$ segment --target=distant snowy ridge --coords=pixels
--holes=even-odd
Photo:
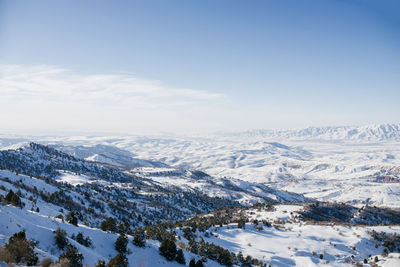
[[[378,125],[352,126],[340,126],[318,127],[311,127],[300,129],[291,129],[269,130],[262,129],[246,131],[232,134],[235,136],[242,137],[257,137],[277,139],[304,139],[311,140],[309,139],[328,140],[349,140],[372,141],[395,140],[400,140],[400,124],[382,124]]]
[[[85,159],[89,161],[101,162],[104,163],[121,167],[167,167],[169,166],[161,162],[157,162],[143,159],[134,158],[134,154],[128,151],[113,146],[107,145],[97,144],[95,145],[76,146],[68,145],[51,145],[56,149],[58,149],[66,153],[81,159]]]

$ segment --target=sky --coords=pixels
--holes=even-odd
[[[105,1],[100,0],[60,1],[45,0],[27,1],[0,0],[0,131],[61,132],[156,133],[166,132],[191,133],[229,130],[266,129],[337,125],[356,125],[399,122],[400,108],[400,1],[372,0],[270,0],[238,1],[234,0],[202,1],[187,0]]]

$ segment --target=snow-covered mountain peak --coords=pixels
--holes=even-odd
[[[317,127],[309,127],[301,129],[283,129],[273,130],[259,129],[246,131],[233,134],[234,136],[243,137],[281,139],[301,139],[310,140],[314,139],[321,140],[348,140],[371,141],[396,140],[400,140],[400,124],[371,124],[373,125],[357,126],[339,126]]]

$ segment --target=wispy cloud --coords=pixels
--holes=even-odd
[[[170,107],[190,105],[200,105],[210,101],[219,101],[225,96],[217,93],[211,93],[204,90],[199,90],[183,88],[175,88],[169,87],[158,81],[153,81],[139,78],[129,74],[83,74],[59,67],[45,65],[33,66],[11,65],[2,65],[0,68],[0,92],[3,97],[9,97],[18,98],[24,100],[31,100],[35,98],[46,99],[50,101],[74,101],[112,105],[133,106],[137,108],[151,108]]]

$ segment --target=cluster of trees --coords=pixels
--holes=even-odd
[[[203,232],[207,231],[210,227],[222,226],[232,223],[237,223],[238,228],[244,228],[246,222],[249,222],[248,216],[246,214],[246,208],[240,207],[232,207],[228,208],[225,208],[213,211],[205,216],[203,214],[199,214],[185,221],[176,223],[176,227],[190,227],[194,233],[197,230]],[[257,203],[251,207],[260,211],[263,210],[270,211],[274,210],[274,206],[270,203]],[[262,221],[265,226],[272,226],[269,222],[264,220]]]
[[[131,226],[131,225],[128,220],[124,219],[118,222],[117,221],[115,218],[111,217],[109,217],[101,222],[99,228],[104,231],[109,231],[115,233],[125,234],[132,233]]]
[[[18,207],[22,208],[24,205],[20,198],[21,192],[19,191],[16,193],[15,193],[11,190],[10,189],[8,193],[5,197],[3,201],[4,203],[12,205]]]
[[[216,261],[223,265],[228,266],[232,266],[235,261],[236,263],[236,257],[234,253],[231,253],[226,249],[213,243],[209,243],[202,240],[198,242],[193,239],[189,241],[189,248],[191,252],[206,258],[208,258]]]
[[[26,238],[26,235],[24,231],[16,233],[10,237],[9,242],[0,248],[0,261],[3,261],[7,263],[20,264],[24,264],[30,266],[36,265],[38,261],[37,255],[34,251],[35,246],[35,242]]]
[[[224,248],[213,243],[205,242],[203,238],[196,233],[197,229],[204,232],[211,227],[217,225],[234,222],[238,223],[238,226],[243,228],[248,219],[244,214],[243,210],[235,208],[233,209],[225,209],[215,212],[213,216],[204,216],[198,215],[186,221],[175,223],[168,222],[156,225],[147,225],[144,229],[149,239],[157,240],[161,242],[160,250],[160,254],[164,256],[167,260],[176,260],[178,254],[180,253],[175,244],[175,235],[176,237],[175,227],[181,227],[184,237],[189,241],[187,249],[191,252],[200,256],[203,258],[208,258],[216,261],[222,265],[231,266],[234,264],[240,264],[246,266],[253,265],[264,266],[263,262],[248,256],[244,258],[242,254],[235,255],[235,254]],[[195,266],[194,264],[202,264],[202,262],[192,262],[192,266]],[[253,223],[258,225],[259,221],[253,221]],[[200,241],[195,240],[200,236]]]
[[[74,211],[69,212],[66,216],[66,220],[67,222],[76,226],[78,225],[78,219]]]
[[[105,220],[101,222],[100,227],[101,230],[106,231],[117,232],[117,223],[115,219],[111,217],[110,217]]]
[[[245,267],[249,267],[253,265],[258,266],[264,266],[263,262],[257,259],[253,258],[249,255],[248,254],[245,258],[242,253],[243,252],[239,252],[237,255],[236,259],[236,263],[240,263],[241,266]]]
[[[92,241],[90,237],[89,236],[85,237],[80,231],[76,236],[73,233],[71,237],[71,238],[75,240],[80,244],[86,247],[91,247],[92,245]]]
[[[326,223],[349,224],[347,223],[366,225],[384,225],[397,224],[400,220],[400,211],[388,208],[383,208],[372,206],[364,206],[359,208],[346,204],[340,203],[318,202],[309,205],[305,207],[301,214],[301,218],[304,220],[316,223]]]
[[[0,260],[10,264],[21,264],[29,266],[37,265],[38,261],[38,257],[36,252],[34,251],[35,247],[35,242],[26,238],[26,233],[23,231],[16,233],[10,237],[9,242],[0,248]],[[56,244],[63,252],[59,257],[57,264],[61,266],[76,267],[82,267],[83,256],[76,247],[68,243],[68,240],[66,236],[66,232],[60,229],[56,229],[55,234]],[[51,259],[44,259],[41,264],[42,266],[44,265],[49,266],[51,263]],[[45,264],[43,263],[48,262]]]
[[[116,240],[115,244],[115,248],[119,253],[114,259],[110,260],[109,264],[106,266],[126,266],[123,264],[128,263],[126,256],[127,253],[129,252],[127,247],[128,243],[128,239],[125,233],[120,233],[120,234]],[[133,232],[133,241],[132,241],[134,245],[140,247],[144,247],[145,245],[146,240],[146,236],[144,232],[136,228]],[[123,265],[118,265],[118,264],[122,264]]]
[[[76,247],[70,244],[68,244],[64,253],[60,255],[59,260],[59,262],[66,261],[68,261],[69,264],[66,266],[73,267],[82,267],[82,262],[84,258],[82,254],[80,253]]]
[[[182,249],[177,249],[175,242],[175,238],[170,237],[163,240],[159,248],[160,255],[164,256],[168,261],[172,261],[174,260],[181,264],[185,264],[186,263]]]
[[[379,233],[374,230],[371,232],[371,236],[376,240],[381,242],[383,246],[387,248],[390,252],[394,252],[397,249],[399,253],[400,251],[400,235],[396,234],[398,233],[389,234],[391,233],[379,232]]]
[[[54,231],[55,237],[55,243],[59,249],[64,251],[65,252],[60,255],[58,263],[59,262],[68,263],[67,265],[71,267],[82,267],[83,256],[78,250],[75,246],[71,245],[68,240],[66,231],[60,228],[59,228]],[[89,247],[91,244],[91,240],[89,237],[85,238],[82,233],[80,233],[76,236],[79,236],[80,241],[86,244],[90,243]],[[80,243],[77,239],[78,239],[77,237],[73,236],[73,238],[77,240]]]

